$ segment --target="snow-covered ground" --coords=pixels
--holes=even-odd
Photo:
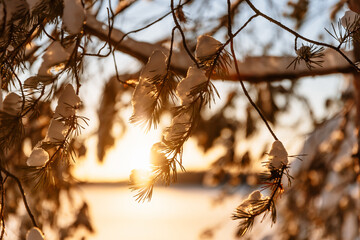
[[[236,207],[242,200],[242,196],[250,192],[250,189],[243,188],[239,193],[228,198],[222,204],[214,205],[214,200],[220,193],[220,189],[211,189],[198,186],[185,187],[181,186],[166,188],[159,187],[155,188],[153,199],[148,203],[137,203],[133,197],[134,194],[126,187],[106,186],[84,186],[83,191],[86,198],[88,199],[91,211],[90,213],[97,232],[86,239],[91,240],[115,239],[148,240],[184,240],[207,239],[208,234],[203,233],[205,229],[214,228],[213,236],[213,240],[234,239],[237,223],[236,221],[231,220],[231,216]],[[270,224],[266,222],[256,224],[252,232],[256,233],[257,239],[262,239],[266,234],[269,229]]]

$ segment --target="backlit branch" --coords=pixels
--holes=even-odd
[[[294,60],[294,56],[255,56],[247,57],[243,60],[238,62],[238,68],[241,75],[237,75],[234,62],[228,68],[230,74],[226,77],[213,74],[211,78],[220,80],[237,81],[240,79],[248,82],[257,83],[266,81],[268,82],[277,81],[285,79],[297,79],[302,77],[324,75],[336,73],[349,73],[354,72],[354,69],[345,58],[341,57],[337,52],[324,50],[324,54],[322,67],[314,68],[310,70],[302,63],[297,65],[296,69],[286,67]],[[152,52],[156,49],[160,50],[166,54],[170,51],[161,45],[137,41],[127,36],[120,45],[116,44],[121,40],[126,33],[114,28],[109,40],[109,29],[103,28],[104,24],[100,22],[93,16],[88,16],[85,27],[86,33],[97,37],[103,41],[108,41],[117,50],[126,53],[144,63],[146,63]],[[173,52],[171,67],[176,72],[181,75],[186,75],[187,68],[193,64],[190,57],[184,52]],[[352,63],[353,57],[351,52],[342,52]]]
[[[333,45],[317,41],[307,38],[301,35],[295,31],[287,27],[278,21],[272,18],[258,10],[251,2],[250,0],[245,0],[252,10],[257,14],[268,20],[288,32],[295,36],[295,37],[303,40],[312,44],[319,46],[321,46],[332,49],[339,53],[352,67],[358,71],[360,71],[356,64],[352,61],[340,50],[341,44],[338,45],[340,46],[333,46]]]
[[[16,184],[17,184],[23,199],[24,204],[27,212],[29,216],[30,217],[33,224],[33,226],[38,227],[37,223],[27,201],[25,192],[21,182],[18,177],[17,177],[2,167],[0,167],[0,171],[6,175],[7,176],[15,180]]]

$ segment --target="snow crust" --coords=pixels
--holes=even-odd
[[[139,82],[134,91],[132,98],[133,113],[132,118],[135,119],[150,119],[149,113],[149,109],[152,109],[156,99],[157,95],[157,89],[155,84],[150,81],[156,78],[164,78],[167,72],[166,57],[164,53],[159,50],[155,50],[150,57],[147,63],[141,73],[139,78]]]
[[[85,18],[85,11],[82,5],[81,0],[64,0],[64,8],[62,17],[64,28],[71,34],[77,34],[81,32],[82,28]]]
[[[181,103],[181,105],[185,106],[188,105],[194,101],[195,96],[190,94],[191,90],[192,90],[197,86],[207,81],[208,80],[206,76],[204,71],[196,67],[190,67],[187,72],[187,76],[180,81],[177,87],[176,92],[176,93],[180,99]]]
[[[344,15],[341,19],[341,23],[344,28],[350,30],[348,31],[352,31],[355,30],[356,26],[355,22],[358,21],[360,16],[357,13],[350,10],[348,11],[346,11]]]
[[[164,131],[163,136],[166,141],[171,142],[175,142],[179,139],[183,137],[185,137],[186,133],[189,131],[191,123],[191,114],[184,112],[186,113],[181,113],[175,116],[172,120],[171,126]]]
[[[28,231],[26,235],[26,240],[44,240],[45,238],[42,232],[39,228],[35,227],[34,227]]]
[[[133,113],[132,118],[137,119],[148,119],[150,118],[149,114],[151,113],[147,110],[151,109],[155,101],[156,87],[152,85],[148,85],[144,86],[144,85],[140,86],[138,85],[135,90],[132,99]]]
[[[3,111],[11,115],[16,115],[21,111],[22,103],[22,99],[20,96],[13,92],[10,92],[5,98],[3,101]]]
[[[210,36],[206,35],[200,35],[197,40],[197,43],[195,52],[195,56],[197,59],[206,58],[211,56],[217,53],[218,49],[222,46],[222,43]]]
[[[248,199],[251,200],[260,200],[262,196],[261,192],[259,190],[255,190],[257,191],[253,191],[249,196]]]
[[[53,119],[52,119],[49,126],[45,140],[45,141],[49,141],[55,143],[59,142],[64,141],[68,130],[68,126],[67,126],[60,121]]]
[[[64,89],[60,97],[59,96],[58,104],[55,110],[54,117],[55,118],[64,117],[62,118],[67,118],[74,115],[77,109],[81,103],[81,100],[78,95],[76,95],[75,91],[72,85],[68,84]]]
[[[273,142],[269,155],[268,159],[270,160],[270,165],[275,168],[277,168],[277,169],[282,167],[282,165],[287,165],[288,163],[288,154],[281,141],[276,140],[276,141]]]
[[[259,190],[255,190],[249,195],[247,199],[243,200],[239,206],[237,207],[240,209],[246,212],[251,213],[253,209],[252,206],[255,200],[256,201],[266,199],[261,193]]]
[[[150,159],[150,163],[156,166],[161,166],[168,161],[165,155],[161,150],[164,145],[162,142],[158,142],[153,145],[151,149]]]
[[[70,55],[70,53],[59,43],[61,42],[54,41],[48,48],[45,53],[42,57],[43,61],[38,71],[38,75],[47,77],[51,76],[50,69],[52,67],[61,63],[63,63],[69,59]]]
[[[45,150],[41,148],[35,147],[32,151],[29,157],[26,162],[28,166],[40,167],[45,165],[45,164],[49,159],[49,154]]]
[[[158,50],[154,50],[147,63],[141,73],[140,77],[140,81],[146,81],[153,78],[158,75],[161,76],[165,76],[167,69],[166,61],[167,57],[166,56],[162,51]]]

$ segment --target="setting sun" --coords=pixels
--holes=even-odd
[[[96,143],[95,139],[90,139],[88,144],[95,146],[89,148],[89,151],[85,157],[87,161],[80,161],[78,165],[82,167],[76,167],[74,173],[79,179],[86,180],[109,181],[116,181],[128,179],[132,170],[134,169],[143,170],[150,170],[150,150],[154,141],[156,141],[157,135],[153,133],[144,134],[142,128],[129,128],[126,136],[122,139],[117,139],[114,147],[107,152],[105,163],[99,163],[94,152],[96,148]]]
[[[360,240],[360,0],[212,0],[2,0],[0,7],[0,240],[42,240],[49,239],[72,240],[84,239],[93,240],[113,239],[148,240],[240,239],[327,239]]]

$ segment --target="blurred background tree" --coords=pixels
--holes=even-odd
[[[213,162],[204,178],[204,183],[211,186],[222,185],[223,189],[220,200],[233,193],[243,184],[258,185],[261,192],[255,191],[234,210],[234,218],[239,221],[238,236],[256,239],[256,233],[247,233],[257,216],[269,213],[272,221],[281,218],[286,225],[278,227],[273,239],[359,239],[360,192],[359,187],[360,158],[358,126],[360,122],[359,85],[359,2],[339,0],[327,1],[261,1],[155,0],[151,1],[135,0],[2,0],[0,4],[1,94],[5,95],[0,105],[1,234],[3,240],[10,216],[17,216],[20,239],[35,239],[36,230],[30,228],[49,229],[57,239],[69,239],[81,228],[93,232],[86,199],[76,198],[78,181],[74,175],[75,159],[85,155],[88,147],[85,143],[87,138],[97,136],[97,159],[103,163],[108,152],[130,126],[126,122],[142,125],[145,134],[157,126],[164,129],[161,139],[151,150],[151,170],[146,177],[134,169],[130,177],[131,185],[139,201],[150,199],[156,183],[161,182],[166,185],[177,181],[177,172],[186,168],[182,163],[183,145],[191,136],[205,153],[220,147],[223,153]],[[312,83],[305,85],[306,77],[331,75],[343,83],[324,103],[325,107],[314,104],[317,93],[311,87]],[[93,119],[95,111],[98,117],[97,126],[80,134]],[[308,138],[301,149],[302,142],[290,136],[307,134]],[[68,222],[61,219],[64,212],[72,214]],[[325,85],[323,91],[328,92],[331,86]],[[26,212],[18,211],[24,205]]]

